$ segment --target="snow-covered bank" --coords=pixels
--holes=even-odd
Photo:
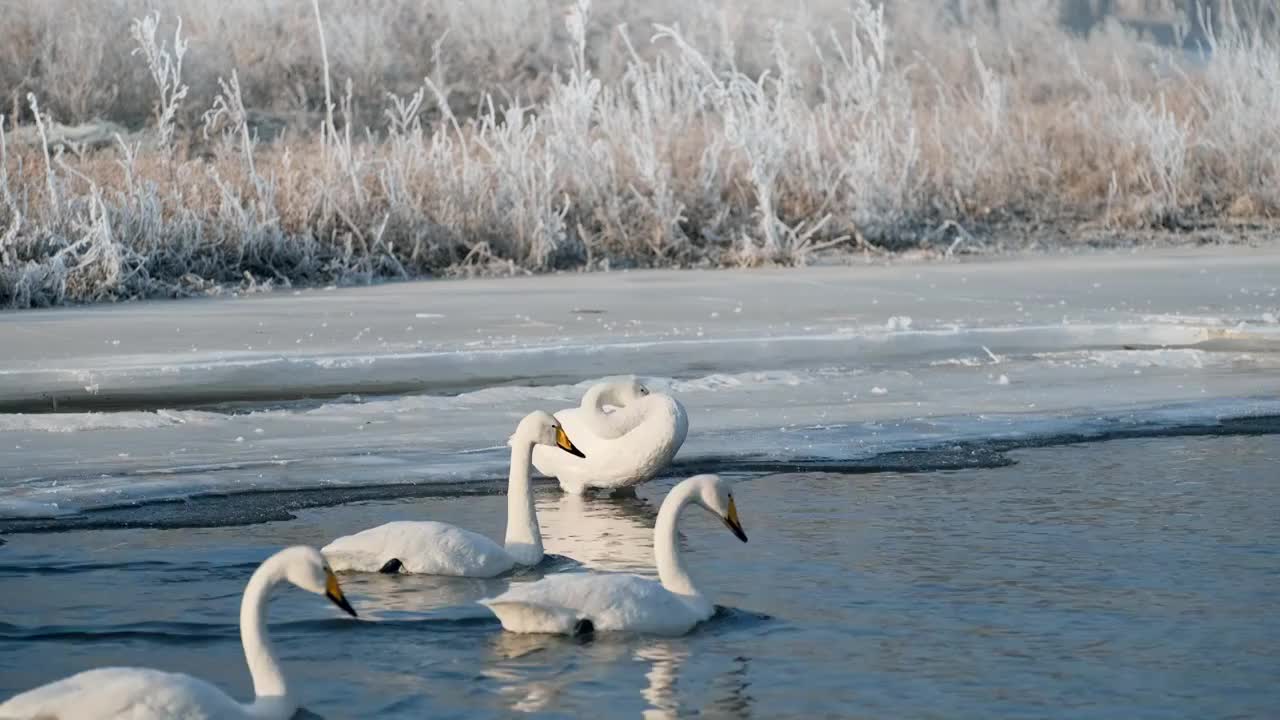
[[[455,482],[501,477],[509,428],[528,410],[573,405],[587,383],[605,374],[636,373],[679,395],[691,412],[691,435],[678,459],[689,464],[727,458],[835,460],[1005,437],[1102,434],[1134,428],[1208,424],[1228,418],[1280,414],[1280,256],[1238,250],[1155,255],[1105,255],[973,263],[745,272],[645,272],[409,284],[240,298],[16,313],[0,316],[0,401],[6,408],[47,411],[0,414],[0,517],[47,515],[200,493],[412,482]],[[191,409],[191,403],[233,403]]]
[[[745,271],[655,271],[393,284],[374,287],[0,314],[0,410],[172,405],[176,403],[285,399],[347,392],[462,391],[508,381],[566,382],[616,372],[687,376],[829,362],[888,367],[992,350],[1034,352],[1142,345],[1273,349],[1280,340],[1280,254],[1241,250],[1145,255],[1118,254],[963,263]]]

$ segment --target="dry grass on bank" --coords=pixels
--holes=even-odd
[[[434,0],[410,6],[376,0],[348,3],[208,3],[180,0],[159,17],[135,0],[98,4],[7,0],[6,49],[0,53],[0,91],[7,90],[0,153],[0,305],[28,306],[200,293],[216,286],[318,284],[456,272],[591,267],[798,263],[827,248],[946,246],[1012,222],[1141,228],[1275,218],[1280,206],[1280,41],[1272,35],[1224,30],[1201,55],[1155,47],[1111,22],[1080,38],[1061,29],[1052,0],[1026,0],[990,13],[986,2],[914,3],[715,3],[699,0],[636,9],[621,0],[559,6]],[[69,126],[98,118],[120,126],[93,125],[77,142],[63,139]]]

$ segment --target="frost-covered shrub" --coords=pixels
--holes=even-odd
[[[6,91],[0,130],[0,305],[17,306],[193,294],[228,285],[267,287],[462,273],[587,267],[790,264],[831,248],[883,250],[937,243],[944,249],[1009,222],[1167,228],[1231,215],[1266,221],[1280,209],[1280,44],[1274,34],[1217,21],[1198,53],[1158,47],[1111,21],[1080,37],[1060,29],[1056,0],[993,4],[983,0],[806,2],[690,0],[666,4],[576,0],[562,4],[459,0],[278,3],[176,0],[159,16],[140,0],[100,3],[9,1],[0,42],[0,88]]]

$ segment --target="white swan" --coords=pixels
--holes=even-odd
[[[670,462],[685,440],[688,429],[687,413],[681,403],[668,395],[653,393],[633,379],[598,384],[589,389],[579,407],[562,410],[555,414],[585,454],[585,458],[575,458],[544,448],[534,448],[533,464],[542,474],[557,478],[563,491],[579,495],[589,488],[619,489],[629,488],[652,479]],[[604,403],[623,404],[611,412],[604,412]]]
[[[568,573],[553,575],[532,583],[514,585],[500,596],[479,601],[494,612],[506,630],[521,633],[578,634],[603,631],[621,631],[675,636],[684,634],[713,615],[714,606],[694,585],[679,553],[677,531],[679,516],[687,505],[695,504],[717,515],[741,541],[748,541],[739,521],[730,485],[715,475],[697,475],[681,482],[670,491],[660,508],[654,533],[654,549],[659,581],[635,575],[621,574]]]
[[[517,565],[536,566],[545,556],[535,509],[530,479],[530,462],[535,445],[546,445],[559,454],[582,456],[556,419],[546,412],[536,411],[522,419],[510,441],[512,449],[507,501],[508,509],[505,548],[484,536],[446,523],[429,521],[406,521],[392,522],[351,535],[338,538],[321,550],[337,571],[412,573],[483,578],[498,576]]]
[[[280,551],[263,562],[249,580],[242,600],[240,620],[242,642],[256,697],[252,703],[241,704],[210,683],[188,675],[143,668],[112,667],[89,670],[15,696],[0,707],[0,718],[48,718],[84,720],[126,718],[133,720],[164,720],[223,718],[285,719],[293,716],[299,705],[291,694],[266,634],[265,609],[269,594],[276,585],[287,581],[307,591],[324,595],[352,616],[356,615],[320,553],[312,547],[296,546]]]

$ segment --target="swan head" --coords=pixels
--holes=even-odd
[[[321,553],[314,548],[306,546],[295,546],[280,552],[277,556],[282,563],[284,578],[292,584],[302,589],[319,595],[323,595],[345,612],[354,617],[358,615],[345,597],[336,577]]]
[[[743,542],[748,540],[739,520],[731,487],[731,483],[713,474],[704,474],[691,477],[685,481],[691,488],[691,499],[698,505],[720,518],[726,527],[730,529],[737,538]]]
[[[629,405],[642,399],[650,394],[649,388],[641,382],[638,378],[630,377],[613,382],[613,389],[614,397],[623,405]]]
[[[585,454],[575,446],[564,431],[559,421],[549,413],[542,411],[535,411],[522,419],[511,439],[512,442],[521,441],[559,448],[571,454],[581,458],[586,458]]]
[[[630,406],[650,395],[650,389],[634,376],[624,376],[605,379],[593,385],[583,397],[582,406],[587,408],[600,409],[597,405],[606,404],[621,407]]]

